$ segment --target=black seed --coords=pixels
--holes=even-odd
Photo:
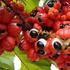
[[[65,24],[60,24],[60,28],[64,28],[65,26]]]
[[[43,50],[38,50],[38,54],[43,55],[45,54],[45,51]]]
[[[30,36],[33,38],[36,38],[38,36],[38,32],[37,32],[33,30],[33,31],[30,32]]]
[[[5,29],[1,29],[0,32],[0,34],[6,32],[6,30]]]
[[[55,42],[54,45],[53,45],[56,50],[61,50],[62,47],[60,43],[59,42]]]
[[[22,27],[24,25],[22,24],[17,24],[17,26]]]
[[[54,3],[51,1],[50,1],[46,4],[50,7],[53,7]]]
[[[30,14],[30,16],[31,16],[35,17],[38,11],[37,10],[33,10]]]
[[[37,45],[39,48],[44,48],[44,44],[40,41],[39,42],[38,40]]]

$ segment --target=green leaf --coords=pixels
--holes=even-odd
[[[26,66],[22,63],[21,64],[21,69],[19,70],[28,70]]]
[[[0,70],[14,70],[14,65],[13,61],[14,57],[14,53],[13,52],[9,53],[10,52],[6,52],[1,55],[0,56]]]
[[[15,52],[15,53],[21,61],[23,63],[23,67],[22,66],[23,69],[21,69],[22,70],[36,70],[50,70],[51,61],[50,63],[49,60],[45,59],[46,60],[42,60],[35,62],[33,62],[29,61],[25,53],[24,53],[17,48],[16,48],[14,52]],[[27,69],[25,69],[23,68],[25,68]]]
[[[39,0],[20,0],[24,5],[25,6],[25,10],[28,12],[31,12],[34,8],[38,6],[39,2]]]

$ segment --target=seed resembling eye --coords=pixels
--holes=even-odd
[[[45,39],[42,38],[38,40],[37,43],[37,47],[42,48],[44,48],[46,46],[47,42]]]
[[[50,7],[53,7],[54,3],[53,1],[48,1],[47,5]]]
[[[40,49],[39,51],[38,49],[38,54],[43,55],[45,54],[45,51]]]
[[[52,43],[53,47],[57,50],[61,50],[62,49],[62,45],[61,41],[57,38],[55,38]]]
[[[32,38],[36,38],[38,35],[38,30],[36,29],[31,29],[30,31],[30,35]]]

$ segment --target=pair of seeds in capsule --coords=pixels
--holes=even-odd
[[[39,49],[42,49],[37,51],[39,51],[39,55],[40,54],[44,55],[45,53],[44,48],[47,48],[47,43],[48,41],[42,38],[38,40],[36,44]],[[62,50],[62,44],[58,38],[54,38],[51,44],[53,45],[50,47],[53,48],[58,51]],[[52,47],[52,46],[53,46],[54,47]],[[47,51],[46,50],[46,52],[47,52]]]
[[[45,55],[45,50],[44,52],[43,48],[46,47],[47,40],[43,39],[45,38],[40,38],[37,42],[36,44],[38,48],[40,48],[38,51],[38,53],[43,55],[44,53]],[[53,45],[56,50],[61,50],[62,47],[61,43],[57,40],[59,39],[54,39],[53,41]],[[36,38],[38,35],[38,31],[35,29],[31,29],[30,31],[30,35],[32,38]]]

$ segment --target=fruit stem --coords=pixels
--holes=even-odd
[[[19,16],[20,18],[23,22],[24,23],[25,23],[24,19],[25,20],[24,18],[19,11],[15,11],[11,5],[5,0],[2,0],[2,2],[4,2],[8,10],[12,11],[14,14],[15,15]]]
[[[14,10],[12,6],[5,0],[2,0],[3,4],[4,2],[8,10],[13,12],[13,14],[19,16],[22,24],[21,27],[23,31],[25,31],[30,30],[28,29],[32,26],[30,24],[26,22],[24,16],[20,13],[22,12]]]

